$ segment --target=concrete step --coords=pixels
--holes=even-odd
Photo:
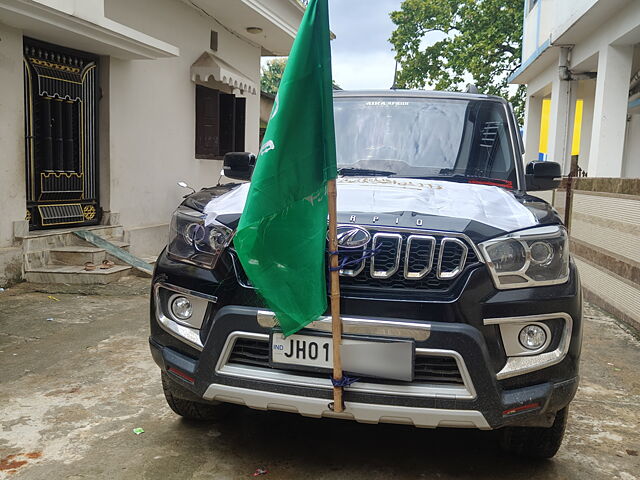
[[[126,266],[116,265],[108,269],[102,269],[98,268],[90,271],[85,270],[83,266],[48,265],[42,267],[34,268],[25,272],[25,280],[29,282],[40,283],[56,283],[79,284],[105,284],[113,282],[131,273],[132,267]]]
[[[105,249],[107,255],[115,257],[127,264],[132,266],[136,271],[150,277],[153,271],[153,267],[149,264],[115,244],[110,242],[90,231],[75,231],[74,233],[77,237],[82,239],[96,247]],[[121,245],[125,245],[121,242],[117,242]]]
[[[23,238],[23,251],[27,253],[41,251],[47,251],[53,248],[69,246],[75,245],[80,246],[87,246],[89,244],[72,233],[78,230],[87,230],[110,241],[114,240],[119,241],[128,246],[127,242],[122,242],[124,235],[124,230],[122,226],[116,225],[114,226],[100,226],[80,228],[53,230],[47,230],[30,232],[27,236]]]
[[[50,263],[55,265],[59,264],[68,265],[83,265],[87,262],[90,262],[96,265],[100,264],[107,257],[104,249],[91,246],[81,246],[71,245],[73,246],[59,247],[54,248],[49,251],[49,259]]]

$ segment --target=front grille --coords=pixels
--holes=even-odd
[[[436,384],[459,385],[464,385],[462,377],[455,358],[447,356],[423,355],[416,355],[414,363],[414,382]],[[227,362],[229,364],[236,364],[257,367],[270,368],[269,361],[269,342],[258,340],[242,338],[237,338]],[[306,374],[315,375],[311,371]]]
[[[382,230],[369,230],[373,238],[367,245],[357,249],[339,248],[339,259],[350,263],[340,271],[340,285],[346,289],[353,288],[361,289],[412,290],[442,292],[448,291],[459,278],[463,277],[466,272],[480,264],[480,260],[469,240],[465,238],[451,237],[445,234],[414,232],[389,233]],[[237,258],[235,251],[231,250],[232,258],[237,279],[242,286],[253,288]],[[411,251],[408,260],[406,256],[408,247]],[[375,262],[373,276],[371,265]],[[368,257],[373,249],[375,254]],[[327,268],[330,260],[327,256]],[[377,239],[375,246],[372,244]]]
[[[451,237],[441,234],[410,232],[390,232],[369,230],[372,240],[362,248],[356,249],[339,248],[340,261],[350,263],[341,272],[341,287],[377,288],[401,290],[422,290],[447,291],[464,272],[480,263],[472,245],[464,238]],[[367,257],[367,251],[374,254],[362,261],[363,254]]]
[[[234,347],[228,359],[227,363],[232,363],[253,366],[269,366],[269,343],[264,341],[242,338],[238,338],[235,342]]]
[[[461,385],[464,383],[456,361],[453,357],[441,356],[433,356],[419,355],[415,357],[414,370],[414,381],[433,383],[443,383]]]

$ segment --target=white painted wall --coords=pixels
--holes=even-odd
[[[108,156],[103,155],[100,161],[109,163],[108,195],[103,195],[103,208],[120,214],[120,221],[126,229],[148,228],[154,232],[154,226],[168,223],[171,214],[186,192],[175,185],[178,180],[184,180],[196,189],[216,184],[221,168],[221,161],[195,159],[195,85],[190,78],[190,66],[209,46],[210,30],[218,31],[218,50],[215,54],[232,65],[259,86],[260,49],[231,34],[209,17],[201,14],[186,4],[172,0],[107,0],[104,13],[109,17],[179,47],[180,57],[153,61],[109,59],[109,92],[100,108],[109,109],[108,125],[101,125],[102,133],[108,136]],[[246,150],[257,152],[259,128],[259,95],[247,94]],[[166,240],[166,235],[154,236],[155,244],[135,245],[132,238],[132,250],[139,253],[157,253]]]
[[[24,151],[23,72],[22,49],[22,32],[4,25],[0,23],[0,84],[4,93],[0,96],[0,200],[2,204],[2,213],[0,217],[0,248],[10,246],[13,242],[13,222],[24,220],[26,211],[26,197]]]
[[[554,4],[548,8],[554,12],[550,12],[550,21],[549,26],[554,35],[559,35],[569,28],[573,24],[598,2],[606,2],[611,0],[545,0],[549,3]]]
[[[533,9],[529,10],[528,4],[532,0],[525,0],[525,8],[523,28],[523,36],[522,59],[524,61],[531,57],[537,47],[537,10],[540,5],[536,5]]]
[[[87,19],[92,18],[99,18],[103,16],[104,8],[104,0],[33,0],[34,2],[63,12],[67,14],[76,16]]]
[[[539,47],[552,37],[560,36],[598,2],[606,2],[611,0],[540,0],[531,10],[527,9],[532,0],[526,0],[523,39],[523,47],[522,60],[526,61],[535,51]]]

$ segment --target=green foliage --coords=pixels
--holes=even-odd
[[[274,95],[276,94],[287,63],[287,58],[274,58],[267,63],[265,67],[262,68],[261,75],[261,91]]]
[[[471,77],[481,93],[499,95],[508,98],[513,103],[518,119],[522,120],[524,108],[524,87],[520,86],[515,94],[510,97],[507,86],[507,78],[519,66],[521,54],[523,13],[523,0],[404,0],[399,11],[391,12],[391,18],[396,27],[390,39],[401,69],[398,73],[397,83],[400,88],[422,88],[428,85],[438,90],[463,90]],[[444,39],[421,49],[421,41],[428,32],[441,32],[447,35]]]
[[[277,93],[287,62],[286,56],[281,58],[276,58],[269,61],[266,66],[262,68],[261,75],[261,91],[274,95]],[[333,89],[341,90],[341,87],[334,81],[332,81]]]

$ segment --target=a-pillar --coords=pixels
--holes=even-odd
[[[528,90],[526,99],[525,112],[524,135],[525,152],[524,159],[525,164],[538,159],[541,128],[542,107],[543,99],[543,95],[531,95]]]
[[[549,130],[548,159],[560,164],[565,175],[569,172],[571,163],[571,146],[575,112],[575,106],[577,90],[575,81],[561,80],[559,72],[554,78],[552,83],[551,104]]]
[[[588,173],[590,177],[621,177],[622,171],[628,101],[628,96],[633,56],[633,46],[616,46],[608,45],[599,52],[592,132],[589,160]]]

